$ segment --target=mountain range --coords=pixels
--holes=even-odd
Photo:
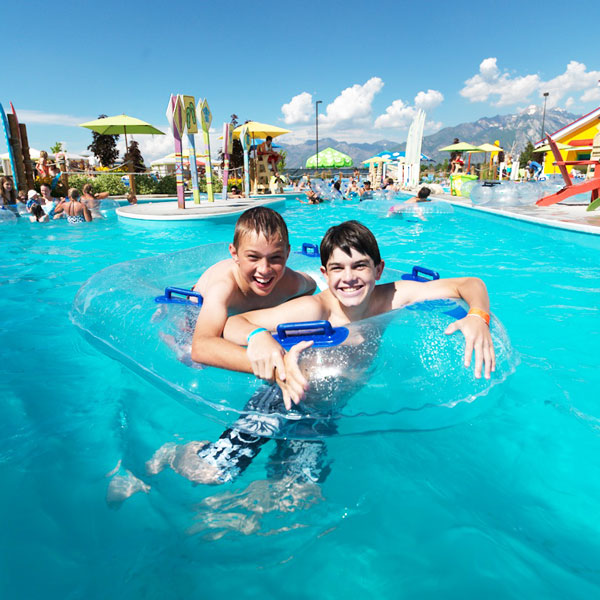
[[[541,108],[533,105],[518,113],[481,118],[475,121],[444,128],[423,138],[422,152],[436,162],[440,162],[449,157],[447,152],[438,152],[439,148],[452,144],[455,138],[476,145],[497,140],[505,151],[518,153],[523,150],[528,141],[537,142],[541,137],[543,114]],[[352,157],[355,165],[384,150],[394,151],[405,150],[406,144],[383,139],[372,143],[350,143],[336,140],[332,138],[319,138],[319,149],[332,147]],[[277,141],[287,153],[287,168],[302,168],[307,159],[315,153],[315,139],[299,144],[286,144],[283,140]],[[578,116],[559,108],[546,110],[544,127],[547,132],[554,132],[575,120]]]

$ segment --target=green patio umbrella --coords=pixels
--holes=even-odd
[[[141,134],[164,135],[164,132],[151,125],[139,119],[122,114],[111,117],[100,118],[86,123],[80,124],[81,127],[87,128],[102,135],[117,135],[124,134],[125,139],[126,153],[128,150],[127,133],[134,134]],[[130,185],[131,192],[135,194],[135,184],[132,175],[129,175]]]
[[[329,147],[308,158],[306,162],[306,168],[317,168],[317,155],[318,157],[318,164],[319,168],[334,168],[349,167],[353,166],[353,161],[351,157],[330,147]]]

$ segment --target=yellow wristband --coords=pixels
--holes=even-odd
[[[470,308],[468,312],[468,315],[472,315],[477,316],[485,321],[486,324],[489,328],[490,320],[490,315],[486,312],[480,309],[476,308]]]

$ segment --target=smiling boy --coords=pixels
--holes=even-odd
[[[193,289],[203,295],[203,302],[194,331],[191,356],[194,361],[233,370],[252,371],[251,363],[245,349],[222,338],[223,330],[228,317],[237,313],[275,306],[295,297],[314,292],[316,284],[310,276],[295,271],[285,266],[290,250],[287,227],[283,219],[277,212],[265,207],[255,207],[244,212],[236,223],[233,242],[229,247],[231,258],[218,262],[203,273]],[[263,360],[261,368],[253,371],[258,377],[271,378],[274,365],[265,365]],[[276,363],[283,367],[281,359],[276,357]]]
[[[468,316],[449,325],[444,334],[451,334],[460,329],[465,337],[464,365],[470,367],[472,355],[475,350],[475,376],[480,377],[483,368],[486,379],[495,368],[495,355],[489,328],[489,299],[485,285],[480,279],[469,277],[436,280],[427,282],[403,281],[377,285],[384,267],[376,240],[371,231],[357,221],[347,221],[329,229],[321,242],[320,251],[322,264],[321,269],[329,288],[314,296],[297,298],[282,305],[231,317],[227,322],[224,332],[224,338],[241,345],[248,343],[247,354],[255,372],[264,369],[266,365],[277,364],[278,374],[282,372],[278,358],[283,357],[285,381],[276,380],[282,390],[286,408],[299,403],[309,384],[298,368],[298,356],[311,342],[301,342],[286,353],[269,332],[282,322],[327,320],[336,327],[384,313],[413,303],[444,298],[460,298],[466,301],[470,308]]]

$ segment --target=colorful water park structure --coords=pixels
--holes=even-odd
[[[550,134],[559,149],[562,161],[581,161],[590,160],[594,144],[594,139],[600,132],[600,106],[594,110],[586,114],[560,129]],[[546,144],[545,137],[534,144],[536,151],[544,151],[543,169],[545,174],[554,174],[560,172],[555,163],[556,159],[551,150]]]

